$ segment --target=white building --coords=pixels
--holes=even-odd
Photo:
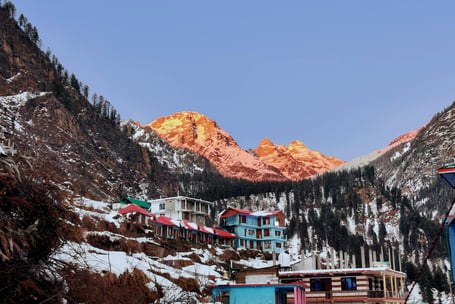
[[[150,201],[150,205],[149,212],[158,216],[165,216],[176,219],[181,219],[196,223],[202,225],[207,225],[207,222],[210,216],[210,212],[213,202],[211,202],[199,199],[182,196],[177,196],[175,197],[162,198]]]

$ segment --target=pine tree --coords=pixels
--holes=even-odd
[[[16,9],[15,5],[11,2],[10,1],[6,1],[3,6],[5,8],[8,10],[8,15],[9,13],[10,18],[15,18],[16,13]]]

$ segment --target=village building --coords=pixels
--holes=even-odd
[[[333,249],[327,247],[324,254],[316,252],[302,254],[302,259],[293,265],[287,270],[280,269],[278,275],[280,283],[290,283],[301,282],[306,288],[306,299],[308,303],[316,303],[363,304],[367,303],[376,304],[402,304],[406,302],[406,274],[401,271],[401,258],[395,259],[395,254],[393,248],[388,248],[388,258],[392,261],[386,261],[383,247],[378,253],[371,248],[367,250],[363,245],[360,249],[360,268],[356,265],[357,260],[355,254],[351,256],[341,250],[337,255]]]
[[[212,301],[224,304],[262,304],[266,303],[283,304],[289,303],[300,304],[305,304],[305,288],[300,284],[283,284],[277,283],[275,284],[241,284],[217,285],[212,288]]]
[[[406,292],[404,291],[406,274],[405,273],[393,270],[384,265],[379,267],[361,268],[327,269],[291,271],[283,271],[279,272],[280,282],[285,283],[301,282],[307,287],[306,298],[308,303],[338,303],[361,304],[368,303],[401,304],[405,302]]]
[[[455,282],[455,271],[453,270],[455,266],[455,214],[450,214],[447,219],[446,225],[446,229],[448,238],[448,247],[450,263],[451,263],[450,279],[452,290],[454,290]],[[443,179],[449,183],[452,188],[455,188],[455,163],[450,163],[442,167],[437,170],[439,174]],[[452,205],[455,204],[455,198],[452,203]]]
[[[234,247],[235,235],[227,231],[215,227],[211,227],[181,219],[176,219],[161,215],[161,216],[147,212],[145,209],[150,210],[150,204],[146,202],[130,198],[123,198],[120,202],[128,205],[120,210],[119,213],[124,215],[129,214],[132,222],[142,225],[147,228],[157,236],[169,239],[178,239],[203,244],[213,244],[222,247]]]
[[[279,253],[283,252],[286,239],[284,232],[285,228],[285,216],[280,210],[270,211],[250,211],[234,208],[229,208],[220,214],[220,226],[230,232],[236,235],[235,248],[240,248],[261,250],[265,252],[272,252]]]
[[[196,223],[200,225],[207,225],[210,221],[210,212],[214,202],[207,201],[200,199],[183,196],[177,196],[175,197],[170,197],[151,200],[148,212],[155,214],[158,216],[164,216],[175,219],[179,219]]]

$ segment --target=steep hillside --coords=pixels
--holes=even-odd
[[[185,148],[178,148],[170,146],[162,137],[158,136],[154,130],[147,126],[143,126],[138,123],[130,120],[121,123],[121,127],[126,133],[130,139],[149,151],[154,155],[159,163],[168,168],[172,174],[194,174],[204,172],[211,172],[216,173],[217,171],[206,158]]]
[[[400,145],[388,151],[371,163],[376,167],[379,176],[385,181],[387,186],[399,188],[403,194],[414,200],[420,211],[436,221],[440,221],[454,195],[452,190],[437,174],[436,169],[447,163],[453,162],[455,155],[455,134],[453,131],[455,128],[455,102],[452,105],[435,115],[432,119],[417,135],[414,139],[403,145]]]
[[[69,78],[68,74],[54,58],[54,65],[47,56],[30,39],[11,17],[6,9],[0,9],[0,92],[0,132],[3,141],[13,143],[19,151],[30,153],[32,166],[22,168],[29,175],[48,180],[73,192],[96,198],[114,198],[127,192],[158,195],[159,183],[168,184],[171,178],[166,167],[160,164],[148,150],[134,143],[120,129],[115,118],[110,116],[106,104],[100,103],[94,106],[83,96],[81,83],[73,75]]]
[[[383,247],[401,258],[410,281],[415,280],[418,269],[438,231],[442,215],[454,191],[436,175],[436,169],[444,163],[453,161],[454,151],[455,104],[437,115],[421,130],[399,139],[369,161],[369,166],[319,174],[310,179],[298,180],[300,175],[317,173],[339,161],[308,152],[303,144],[296,142],[287,147],[275,145],[265,140],[253,154],[241,149],[231,137],[205,116],[190,111],[158,119],[146,127],[128,120],[120,125],[116,115],[105,101],[88,102],[87,88],[71,75],[51,56],[42,52],[35,41],[18,26],[6,8],[0,8],[0,162],[6,169],[0,168],[4,204],[0,208],[4,222],[0,223],[0,237],[27,245],[34,243],[22,240],[11,229],[21,232],[50,228],[59,234],[52,251],[68,272],[54,278],[67,293],[66,298],[69,302],[90,302],[99,290],[109,290],[114,302],[134,288],[134,294],[169,303],[178,299],[171,293],[163,293],[164,288],[174,287],[185,300],[203,299],[208,293],[206,287],[223,274],[229,260],[241,260],[240,253],[213,248],[196,248],[171,240],[155,238],[142,228],[117,215],[119,206],[112,202],[125,193],[138,198],[155,197],[180,193],[217,201],[212,216],[229,205],[255,210],[281,208],[287,216],[289,247],[295,258],[302,250],[310,254],[328,253],[330,249],[345,252],[359,260],[359,246],[364,245],[379,253]],[[449,288],[440,280],[448,270],[444,245],[441,241],[436,244],[430,270],[423,271],[425,301],[432,302],[432,293],[439,296]],[[29,198],[35,188],[39,190],[39,202],[55,203],[61,209],[59,229],[43,221],[34,226],[37,216],[30,207]],[[27,280],[14,283],[20,288],[25,284],[37,294],[42,285],[34,287]],[[16,257],[22,262],[28,260],[20,250]],[[1,251],[13,251],[2,240]],[[9,155],[4,154],[5,144],[11,144]],[[310,160],[315,167],[300,166]],[[44,273],[48,276],[56,269],[50,268]],[[40,260],[30,266],[43,266]],[[37,238],[40,244],[49,239]],[[94,274],[93,268],[104,274]],[[93,302],[102,302],[102,296]],[[18,214],[24,218],[17,222]],[[65,246],[57,248],[64,240]]]
[[[279,145],[275,145],[268,139],[263,139],[257,148],[252,151],[265,163],[277,168],[281,173],[291,180],[297,181],[329,170],[345,163],[345,161],[332,157],[328,157],[317,151],[313,151],[307,148],[304,144],[299,141],[292,141],[289,146]]]
[[[352,160],[334,168],[329,171],[336,172],[346,170],[350,170],[369,165],[374,161],[383,155],[387,152],[393,149],[394,151],[402,149],[404,147],[418,135],[420,131],[424,129],[426,125],[422,127],[412,131],[408,132],[397,137],[389,143],[389,145],[379,150],[373,151],[366,155],[358,157]]]

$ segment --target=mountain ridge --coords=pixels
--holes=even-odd
[[[251,153],[241,148],[233,138],[214,121],[202,114],[190,111],[178,112],[168,116],[158,118],[147,125],[174,147],[185,147],[207,158],[219,171],[222,175],[227,177],[242,178],[253,181],[271,181],[300,180],[316,174],[324,172],[334,167],[345,162],[333,157],[328,157],[317,151],[312,151],[299,141],[292,141],[289,146],[276,145],[267,139],[263,139],[257,148],[251,149]]]

